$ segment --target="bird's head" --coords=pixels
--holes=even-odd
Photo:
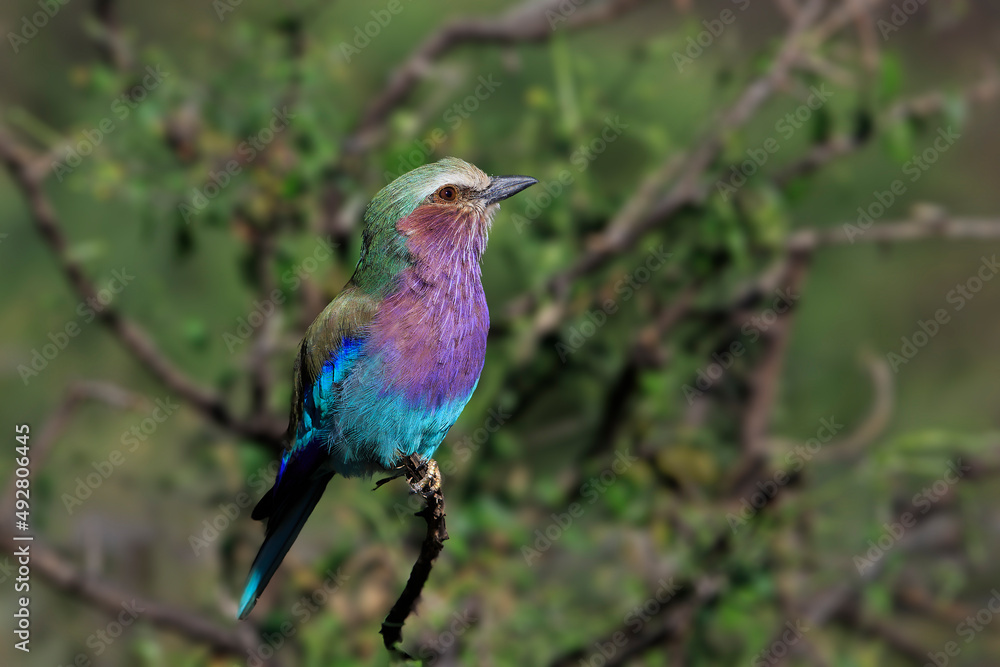
[[[489,176],[473,165],[452,156],[437,162],[419,167],[401,176],[380,191],[369,204],[365,216],[364,245],[356,276],[356,281],[378,273],[391,275],[414,263],[427,262],[445,265],[454,263],[477,264],[485,248],[489,229],[501,201],[536,183],[536,179],[524,176]]]

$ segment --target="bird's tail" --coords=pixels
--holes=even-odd
[[[298,484],[289,484],[292,480],[286,478],[284,485],[276,484],[262,499],[253,512],[253,519],[268,518],[264,541],[251,567],[240,603],[239,619],[245,619],[253,609],[257,600],[293,543],[321,497],[334,473],[330,473]]]

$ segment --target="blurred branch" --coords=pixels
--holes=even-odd
[[[608,22],[620,15],[639,7],[649,0],[613,0],[573,10],[564,16],[560,6],[565,4],[565,0],[547,0],[541,3],[530,0],[498,17],[478,18],[462,18],[450,22],[428,36],[391,75],[388,84],[368,106],[361,118],[357,130],[346,141],[347,152],[357,154],[371,147],[381,127],[392,111],[406,100],[429,70],[433,62],[460,45],[471,43],[481,46],[487,44],[505,44],[542,41],[551,37],[556,29],[580,29]],[[564,19],[565,24],[550,24],[549,13],[554,13]]]
[[[94,0],[93,7],[93,16],[96,21],[96,25],[94,38],[103,58],[110,66],[119,71],[125,71],[132,65],[134,58],[127,42],[121,31],[118,19],[118,9],[116,0]]]
[[[799,611],[800,617],[811,630],[839,618],[858,618],[858,609],[861,602],[861,593],[864,586],[879,577],[890,559],[883,557],[870,565],[864,572],[859,574],[855,582],[844,582],[813,595],[800,606]],[[910,551],[917,544],[921,544],[925,541],[942,544],[951,542],[954,537],[949,530],[943,531],[930,520],[933,514],[916,516],[916,522],[896,547],[902,552]],[[891,646],[900,653],[908,654],[913,650],[913,646],[908,640],[904,646],[895,634]],[[795,650],[790,650],[780,657],[775,654],[770,664],[776,667],[783,664],[795,654]],[[785,628],[783,624],[775,633],[773,640],[763,645],[769,646],[781,641],[781,635]],[[855,628],[868,633],[871,629],[863,625]]]
[[[816,39],[820,42],[826,41],[846,25],[864,18],[867,12],[875,9],[881,5],[886,4],[887,0],[844,0],[830,13],[826,19],[817,25],[814,31]]]
[[[113,616],[120,614],[124,605],[129,605],[139,613],[139,618],[153,625],[176,633],[190,640],[204,644],[214,653],[236,656],[244,658],[255,648],[257,641],[252,626],[242,626],[245,630],[230,630],[199,616],[188,610],[147,599],[119,589],[86,574],[37,538],[30,543],[33,571],[56,589],[81,600]],[[5,540],[3,550],[14,556],[14,545],[23,544]],[[12,524],[5,522],[1,525],[7,535],[15,532]]]
[[[789,304],[785,312],[778,314],[776,323],[761,335],[765,342],[763,357],[749,378],[749,395],[746,405],[741,432],[742,445],[746,454],[756,456],[763,454],[765,437],[777,398],[779,381],[791,332],[791,326],[797,309],[795,304]],[[782,282],[788,292],[800,293],[808,273],[808,259],[805,255],[793,252],[788,258]]]
[[[120,613],[124,605],[128,604],[139,613],[139,618],[159,627],[178,633],[190,640],[204,644],[215,653],[244,657],[258,643],[252,626],[242,626],[235,631],[222,627],[187,610],[152,601],[114,587],[88,574],[75,566],[36,535],[30,542],[4,541],[3,551],[15,558],[15,547],[30,544],[32,570],[56,589],[81,600],[113,616]],[[82,381],[73,384],[66,392],[64,399],[47,417],[39,435],[33,438],[31,448],[31,462],[33,470],[41,469],[55,442],[68,425],[76,409],[86,400],[100,401],[118,409],[143,409],[149,401],[145,397],[108,382]],[[13,474],[3,499],[2,516],[13,516],[11,509],[14,498]],[[5,534],[16,534],[15,525],[4,519],[0,527]]]
[[[778,313],[775,323],[762,333],[762,356],[748,376],[748,394],[741,412],[740,435],[742,454],[740,462],[734,466],[733,473],[730,477],[733,497],[745,496],[750,486],[761,474],[767,463],[766,439],[778,395],[778,389],[792,327],[797,308],[795,303],[790,303],[784,312]],[[809,257],[806,253],[791,251],[784,261],[780,282],[791,293],[801,293],[808,272]]]
[[[844,605],[836,614],[835,619],[849,629],[854,631],[863,636],[876,638],[900,656],[907,659],[913,664],[925,664],[931,649],[912,640],[897,628],[882,619],[868,618],[858,603]]]
[[[249,261],[254,278],[257,297],[263,304],[271,301],[277,288],[273,267],[278,234],[281,228],[278,214],[274,214],[269,220],[260,224],[247,223],[249,237]],[[273,385],[273,376],[268,361],[274,347],[275,331],[275,318],[267,317],[262,326],[254,328],[247,358],[247,368],[250,380],[250,414],[264,414],[268,407],[268,403]]]
[[[886,428],[891,418],[894,404],[894,389],[893,374],[887,362],[883,357],[872,354],[866,354],[866,362],[872,381],[874,396],[872,407],[867,418],[845,438],[835,442],[835,446],[826,448],[817,454],[818,458],[825,461],[834,460],[856,462],[865,454],[867,448]]]
[[[589,664],[587,659],[595,646],[612,646],[620,649],[601,663],[604,667],[617,667],[628,664],[648,651],[681,641],[686,637],[696,613],[705,606],[712,603],[720,594],[721,582],[705,577],[695,585],[686,584],[678,588],[668,600],[661,604],[657,612],[644,619],[643,627],[653,628],[635,636],[634,621],[627,623],[593,642],[565,653],[551,662],[551,667],[574,667],[580,664]],[[621,637],[627,637],[625,645],[621,644]]]
[[[114,408],[137,410],[146,407],[149,403],[147,398],[108,382],[90,381],[79,381],[70,385],[60,403],[47,417],[40,433],[32,438],[31,453],[32,465],[38,469],[50,452],[55,442],[68,426],[73,415],[77,409],[84,401],[91,400],[102,402]],[[17,477],[12,477],[1,501],[0,514],[9,515],[15,499],[15,490],[14,483]]]
[[[190,404],[208,420],[238,435],[280,448],[285,429],[274,421],[252,417],[241,419],[233,415],[220,396],[213,391],[200,385],[172,363],[161,351],[146,332],[110,304],[96,310],[98,319],[108,328],[140,364],[180,399]],[[71,256],[68,243],[56,214],[43,190],[43,181],[49,167],[16,142],[4,128],[0,128],[0,157],[27,204],[35,226],[57,261],[70,286],[82,300],[99,304],[97,289],[85,274],[82,265]]]
[[[619,434],[626,423],[629,413],[628,409],[630,401],[640,388],[639,381],[643,370],[660,367],[664,362],[661,350],[663,339],[689,311],[700,287],[696,282],[684,287],[660,312],[650,323],[641,329],[635,337],[627,360],[616,379],[610,383],[602,404],[601,415],[592,440],[586,450],[578,457],[572,473],[563,484],[570,491],[563,502],[567,505],[578,500],[582,492],[587,461],[614,447]]]
[[[630,248],[650,230],[668,221],[688,207],[704,201],[710,189],[702,180],[723,148],[723,137],[745,124],[786,81],[800,53],[803,37],[819,16],[824,3],[820,0],[809,0],[793,21],[769,70],[746,87],[736,102],[713,124],[713,128],[697,147],[678,163],[676,170],[681,176],[670,191],[664,196],[643,216],[630,215],[628,222],[611,224],[588,243],[588,249],[572,265],[550,277],[540,294],[531,291],[513,300],[507,308],[507,315],[512,318],[524,315],[536,308],[542,296],[552,296],[559,300],[564,300],[573,281],[602,267],[614,257]],[[634,197],[644,197],[646,193],[641,187]],[[622,210],[631,210],[631,203],[627,201]]]
[[[774,177],[774,182],[781,188],[798,178],[812,174],[835,159],[849,154],[868,144],[875,135],[872,131],[858,135],[840,135],[811,148],[804,157],[778,170]],[[943,112],[949,103],[956,99],[956,95],[946,95],[937,90],[920,95],[904,99],[894,104],[880,117],[879,122],[884,126],[905,118],[926,118]],[[988,66],[986,72],[980,80],[966,87],[957,94],[957,98],[968,104],[984,104],[1000,97],[1000,75],[992,66]]]
[[[873,225],[867,230],[860,229],[856,223],[849,223],[830,229],[803,229],[792,234],[787,241],[787,249],[797,252],[810,252],[826,246],[852,244],[856,242],[877,243],[893,243],[919,241],[936,238],[952,240],[1000,240],[1000,219],[976,218],[958,218],[931,216],[926,218],[904,221],[889,222]]]

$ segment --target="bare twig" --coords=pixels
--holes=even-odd
[[[191,611],[148,599],[116,588],[87,574],[72,564],[42,540],[37,538],[30,543],[33,571],[55,588],[112,615],[120,614],[124,605],[129,605],[139,614],[139,618],[153,625],[176,633],[190,640],[205,645],[214,653],[244,657],[254,648],[256,640],[251,626],[245,626],[247,631],[236,631],[225,628],[197,615]],[[13,556],[14,546],[26,543],[5,540],[3,549]],[[3,523],[3,529],[7,535],[14,532],[12,524]]]
[[[445,517],[443,492],[439,483],[435,486],[431,486],[423,495],[427,503],[426,507],[415,514],[425,519],[427,526],[427,532],[418,558],[413,567],[405,588],[382,624],[380,632],[383,637],[383,644],[389,652],[407,659],[413,658],[397,647],[402,640],[402,630],[406,620],[415,610],[418,601],[431,572],[434,562],[444,547],[444,541],[448,539]],[[412,487],[426,481],[423,477],[424,471],[416,457],[406,457],[403,462],[404,473]]]
[[[888,125],[903,118],[928,118],[942,112],[950,102],[959,99],[968,104],[983,104],[996,100],[1000,95],[1000,77],[994,69],[989,68],[980,80],[966,87],[957,95],[949,96],[936,91],[900,100],[879,116],[878,122],[883,125]],[[779,187],[783,187],[798,178],[812,174],[833,160],[852,153],[864,146],[873,138],[874,133],[868,132],[861,136],[845,135],[834,136],[827,141],[810,149],[805,156],[781,168],[775,173],[773,180]]]
[[[811,252],[822,247],[858,243],[899,243],[941,238],[952,240],[1000,240],[1000,219],[978,218],[958,218],[933,216],[922,219],[889,222],[873,225],[865,231],[855,223],[849,223],[828,229],[804,229],[792,234],[786,244],[789,250],[797,252]]]
[[[32,437],[31,454],[32,466],[38,469],[50,452],[55,442],[68,426],[73,415],[79,406],[86,400],[93,400],[105,403],[114,408],[138,410],[146,407],[149,402],[145,397],[107,382],[81,381],[73,384],[66,391],[63,399],[46,419],[40,433]],[[8,515],[15,499],[15,490],[14,483],[17,478],[12,476],[1,502],[0,515]]]
[[[835,442],[835,446],[826,448],[818,454],[818,459],[857,462],[865,453],[868,447],[885,429],[891,419],[894,403],[894,390],[893,375],[886,360],[873,354],[867,354],[865,359],[872,381],[874,398],[870,412],[863,422],[844,438]]]
[[[563,654],[550,663],[551,667],[568,667],[588,662],[589,653],[596,645],[616,647],[616,651],[601,663],[605,667],[616,667],[627,664],[650,650],[681,641],[686,635],[697,611],[717,598],[720,593],[720,582],[706,577],[696,585],[686,584],[682,586],[651,615],[642,624],[648,629],[637,634],[633,624],[625,624],[586,646],[571,650]],[[620,643],[623,636],[626,643]]]
[[[882,558],[870,566],[853,581],[848,581],[838,584],[811,597],[800,606],[799,613],[801,618],[808,627],[813,628],[822,626],[848,612],[858,604],[861,590],[868,583],[878,578],[883,571],[889,559]],[[929,520],[930,515],[920,515],[916,517],[917,523],[912,527],[897,548],[903,551],[909,550],[926,538],[933,541],[950,540],[950,535],[937,533],[933,522]],[[795,650],[790,650],[781,656],[774,655],[771,665],[782,665],[795,654]],[[781,633],[786,629],[782,626],[768,646],[780,641]],[[909,647],[905,650],[898,643],[892,647],[907,654]]]
[[[551,37],[554,28],[565,29],[581,29],[606,22],[643,4],[646,0],[616,0],[576,9],[565,16],[565,22],[550,23],[550,13],[562,17],[559,0],[547,0],[541,3],[529,2],[518,6],[499,17],[458,19],[446,24],[424,40],[391,75],[388,84],[370,104],[360,120],[357,130],[347,141],[348,152],[359,153],[371,147],[379,129],[391,112],[406,100],[429,70],[432,63],[456,47],[466,43],[485,44],[505,44],[542,41]]]
[[[688,207],[704,201],[710,189],[702,180],[721,150],[724,137],[747,122],[772,95],[784,84],[800,54],[802,37],[818,17],[823,4],[822,0],[810,0],[796,16],[784,39],[782,47],[774,59],[769,71],[748,86],[733,105],[723,114],[700,144],[679,163],[680,180],[643,216],[629,216],[629,225],[621,223],[609,226],[588,243],[588,250],[570,266],[550,277],[540,294],[532,292],[523,295],[511,302],[507,309],[508,317],[522,316],[535,308],[544,294],[562,299],[567,296],[569,286],[573,281],[602,267],[611,259],[631,247],[647,232],[669,220]],[[641,187],[635,196],[645,196],[645,192]]]
[[[94,37],[103,58],[110,65],[118,71],[124,71],[131,67],[134,60],[131,50],[120,28],[118,17],[118,8],[116,0],[95,0],[93,6],[93,15],[96,20],[96,28],[97,33]]]
[[[210,421],[237,434],[280,448],[284,427],[273,420],[259,419],[240,419],[233,414],[218,394],[200,385],[172,363],[162,352],[145,331],[110,304],[97,309],[97,317],[115,336],[140,364],[179,398],[187,402]],[[70,286],[82,300],[92,303],[99,303],[97,289],[86,275],[81,264],[70,255],[69,245],[55,212],[44,192],[42,182],[46,170],[39,167],[39,160],[17,143],[4,129],[0,128],[0,157],[25,200],[38,231],[56,259]]]
[[[731,477],[734,498],[745,495],[748,482],[755,480],[766,460],[766,437],[778,395],[778,389],[796,310],[794,304],[789,304],[785,312],[778,314],[777,320],[763,335],[763,355],[758,364],[752,371],[748,380],[749,395],[742,410],[740,433],[742,450],[742,458]],[[807,253],[791,252],[787,258],[783,276],[789,292],[800,292],[808,272],[809,258]]]

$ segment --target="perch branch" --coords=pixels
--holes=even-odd
[[[443,549],[444,541],[448,539],[445,517],[443,492],[439,483],[430,487],[422,494],[427,504],[425,508],[415,514],[425,519],[427,526],[427,532],[418,557],[413,567],[405,588],[382,624],[380,632],[383,637],[384,646],[391,653],[407,659],[414,659],[397,646],[402,640],[402,630],[406,620],[414,611],[424,586],[430,575],[434,562]],[[417,488],[426,481],[423,475],[426,469],[416,457],[406,457],[403,463],[404,474],[412,487]]]

